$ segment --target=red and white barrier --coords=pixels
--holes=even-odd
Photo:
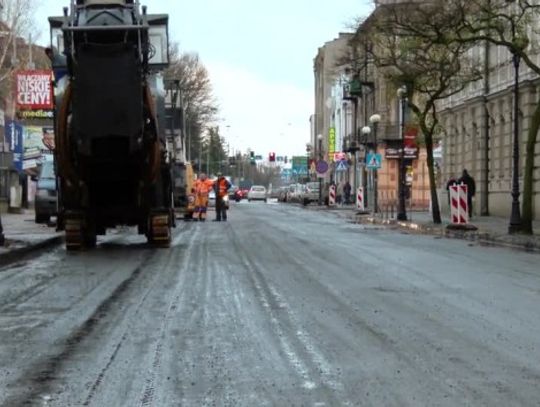
[[[364,197],[363,187],[358,187],[356,195],[356,205],[357,209],[363,211],[365,210]]]
[[[329,206],[335,206],[336,204],[336,186],[334,185],[330,185],[329,190]]]
[[[468,224],[469,220],[468,212],[467,193],[467,185],[463,184],[458,185],[451,185],[449,188],[450,194],[451,218],[452,224]]]

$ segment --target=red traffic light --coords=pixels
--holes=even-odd
[[[275,154],[276,153],[272,152],[270,153],[269,154],[269,161],[271,162],[275,162]]]

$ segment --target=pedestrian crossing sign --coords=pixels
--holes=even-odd
[[[341,160],[337,162],[336,167],[336,171],[347,171],[348,169],[348,165],[346,160]]]
[[[368,153],[366,156],[366,167],[369,169],[377,169],[381,168],[381,162],[382,158],[381,154],[373,153]]]

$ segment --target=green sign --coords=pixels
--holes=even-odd
[[[293,173],[298,174],[300,174],[306,172],[307,174],[307,156],[293,156],[292,159],[292,169]]]
[[[329,128],[328,149],[328,157],[330,161],[333,161],[334,157],[336,140],[336,135],[335,128],[331,127],[332,128]]]

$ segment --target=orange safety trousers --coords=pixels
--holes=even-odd
[[[201,219],[205,219],[207,211],[208,203],[208,195],[210,191],[213,186],[213,182],[209,180],[197,180],[194,185],[195,191],[195,217]]]

